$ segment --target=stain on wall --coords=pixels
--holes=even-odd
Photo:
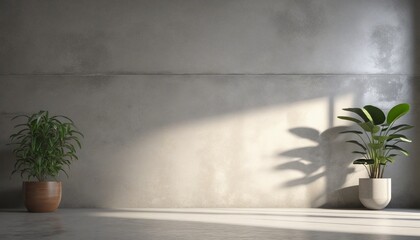
[[[396,26],[379,25],[373,30],[371,37],[371,41],[374,49],[376,50],[373,57],[375,64],[375,66],[381,69],[386,70],[393,72],[395,63],[397,62],[396,55],[401,51],[397,47],[398,43],[400,43],[402,39],[398,39],[400,35],[400,32]]]

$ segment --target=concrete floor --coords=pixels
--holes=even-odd
[[[420,239],[420,210],[412,210],[390,209],[383,211],[353,210],[305,209],[112,209],[60,209],[56,212],[40,214],[28,213],[22,210],[0,210],[0,240],[15,239],[141,239],[198,239],[202,240],[225,239],[318,239],[326,240],[361,239]]]

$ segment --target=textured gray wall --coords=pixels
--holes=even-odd
[[[19,176],[9,177],[14,163],[10,147],[6,146],[13,124],[10,120],[15,114],[35,112],[44,109],[71,117],[85,135],[79,161],[72,165],[69,179],[64,178],[63,207],[315,207],[358,206],[356,185],[359,177],[365,177],[364,169],[352,166],[351,146],[343,144],[345,137],[337,134],[345,123],[336,119],[344,107],[372,104],[386,108],[403,101],[413,104],[413,113],[405,120],[414,124],[420,113],[416,90],[420,90],[417,75],[420,71],[420,52],[417,46],[420,6],[416,1],[338,1],[285,1],[162,1],[10,1],[0,1],[0,207],[21,207]],[[415,144],[411,145],[412,157],[401,160],[387,169],[387,176],[394,178],[392,207],[420,207],[420,193],[416,190],[420,177],[416,174],[420,164]],[[420,134],[420,129],[411,133],[415,141]]]

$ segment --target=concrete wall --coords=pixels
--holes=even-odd
[[[20,176],[9,177],[14,164],[10,146],[5,145],[14,125],[10,120],[15,114],[35,112],[42,109],[71,117],[85,135],[79,161],[71,166],[69,179],[64,178],[63,207],[315,207],[358,206],[356,185],[359,177],[366,176],[364,169],[352,165],[352,147],[342,143],[347,139],[338,133],[346,123],[336,119],[344,107],[372,104],[388,109],[394,104],[407,101],[413,105],[413,111],[406,121],[416,124],[420,103],[415,93],[420,88],[417,75],[420,70],[419,49],[414,43],[419,39],[418,28],[420,7],[416,1],[338,1],[285,1],[172,1],[10,1],[0,1],[0,207],[21,207]],[[391,207],[415,207],[420,205],[420,194],[415,187],[420,182],[418,158],[420,151],[411,145],[412,157],[398,161],[387,169],[387,176],[393,178],[393,199]],[[415,129],[410,136],[417,141],[420,131]]]

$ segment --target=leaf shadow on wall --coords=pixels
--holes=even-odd
[[[278,153],[277,157],[282,158],[286,157],[292,160],[279,164],[274,167],[276,171],[289,171],[291,170],[299,172],[301,177],[294,178],[283,183],[281,187],[292,187],[315,184],[315,182],[325,180],[325,189],[320,189],[310,193],[309,196],[314,196],[312,199],[311,207],[321,207],[330,208],[351,207],[356,208],[361,207],[358,197],[358,186],[343,187],[348,179],[348,175],[354,173],[356,169],[349,164],[353,158],[350,148],[345,142],[345,137],[338,133],[349,128],[341,126],[330,128],[321,133],[317,129],[306,127],[300,127],[289,129],[289,132],[298,137],[313,142],[310,146],[297,148]]]

